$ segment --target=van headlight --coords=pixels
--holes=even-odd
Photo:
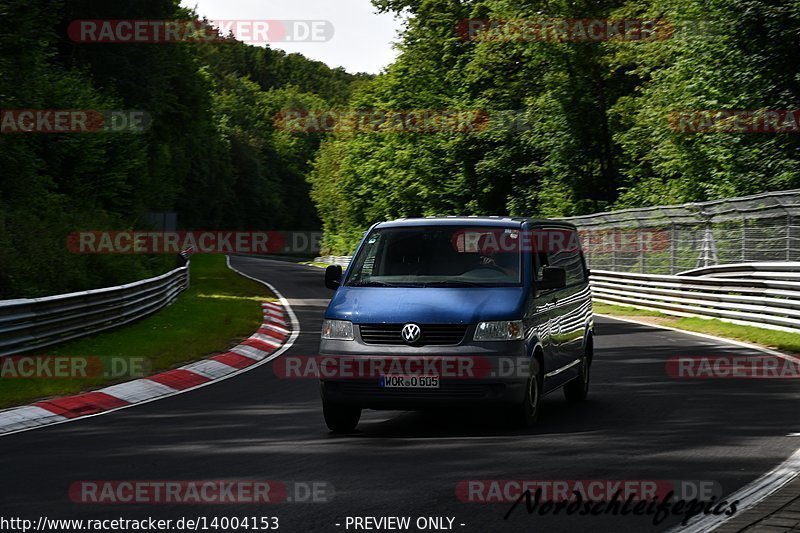
[[[490,341],[513,340],[518,340],[523,339],[523,325],[521,320],[515,321],[500,321],[482,322],[478,324],[474,336],[474,341]]]
[[[343,320],[324,320],[322,330],[322,339],[341,340],[354,340],[353,331],[353,326],[352,322]]]

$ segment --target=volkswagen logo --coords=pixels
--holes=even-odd
[[[417,324],[409,323],[403,326],[401,333],[402,338],[407,344],[411,344],[415,343],[420,340],[421,334],[421,329]]]

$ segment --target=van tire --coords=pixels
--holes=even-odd
[[[563,388],[566,400],[572,402],[581,402],[585,401],[588,395],[590,380],[590,372],[592,357],[592,342],[590,337],[587,343],[584,355],[581,362],[581,369],[580,376],[565,384]]]
[[[513,419],[516,426],[525,428],[535,426],[538,420],[542,394],[542,378],[540,366],[536,359],[532,357],[531,361],[529,377],[526,383],[524,400],[521,404],[514,406],[513,415]]]
[[[354,431],[358,424],[361,415],[362,409],[356,406],[351,406],[331,403],[323,400],[323,413],[326,425],[333,433],[348,433]]]

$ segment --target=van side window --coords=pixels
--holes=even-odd
[[[548,266],[565,268],[566,272],[566,279],[567,285],[584,282],[586,281],[584,266],[581,254],[578,235],[575,230],[560,228],[552,228],[548,230],[560,234],[557,239],[550,239],[547,251]]]

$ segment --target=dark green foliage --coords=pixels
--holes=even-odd
[[[685,133],[669,128],[669,113],[683,110],[800,109],[800,3],[784,0],[670,0],[662,3],[649,0],[373,0],[377,8],[410,14],[398,60],[381,76],[355,91],[350,106],[357,109],[456,109],[517,110],[525,113],[528,127],[523,130],[474,134],[429,134],[337,135],[325,141],[310,179],[326,233],[324,245],[337,254],[350,252],[365,226],[388,217],[441,214],[499,214],[565,216],[590,213],[606,209],[706,200],[800,186],[800,135],[755,133]],[[456,25],[462,19],[530,19],[535,18],[664,19],[676,28],[671,38],[647,42],[613,40],[606,42],[467,42],[457,36]]]
[[[180,7],[178,0],[138,0],[133,2],[78,0],[0,0],[0,109],[134,109],[148,112],[153,124],[145,133],[0,134],[0,299],[37,296],[117,284],[160,273],[175,265],[175,257],[119,255],[76,255],[66,250],[67,235],[72,231],[148,229],[144,216],[148,211],[177,211],[180,229],[317,229],[320,224],[310,198],[306,175],[320,139],[275,131],[274,115],[285,107],[322,109],[347,102],[353,82],[371,78],[365,75],[354,76],[298,55],[236,42],[163,44],[77,44],[67,38],[66,27],[75,19],[191,19],[196,15]]]
[[[607,209],[713,199],[800,186],[800,134],[686,133],[670,128],[669,114],[682,110],[800,109],[800,4],[783,0],[373,0],[378,9],[408,14],[398,59],[381,76],[353,75],[295,54],[240,43],[152,45],[80,45],[66,39],[65,25],[74,18],[194,18],[174,0],[145,0],[134,2],[0,0],[0,74],[0,108],[114,108],[147,110],[155,121],[146,134],[0,135],[0,298],[98,286],[133,279],[164,268],[168,258],[74,256],[66,252],[65,237],[72,230],[141,228],[147,211],[177,211],[182,228],[196,229],[324,229],[327,250],[348,254],[370,223],[393,217],[450,214],[578,215]],[[516,127],[471,133],[381,133],[292,134],[275,127],[275,115],[285,109],[331,110],[482,110],[490,115],[511,110],[522,118]],[[467,42],[457,35],[457,24],[464,19],[530,19],[535,18],[660,19],[676,28],[670,38],[648,42]]]

